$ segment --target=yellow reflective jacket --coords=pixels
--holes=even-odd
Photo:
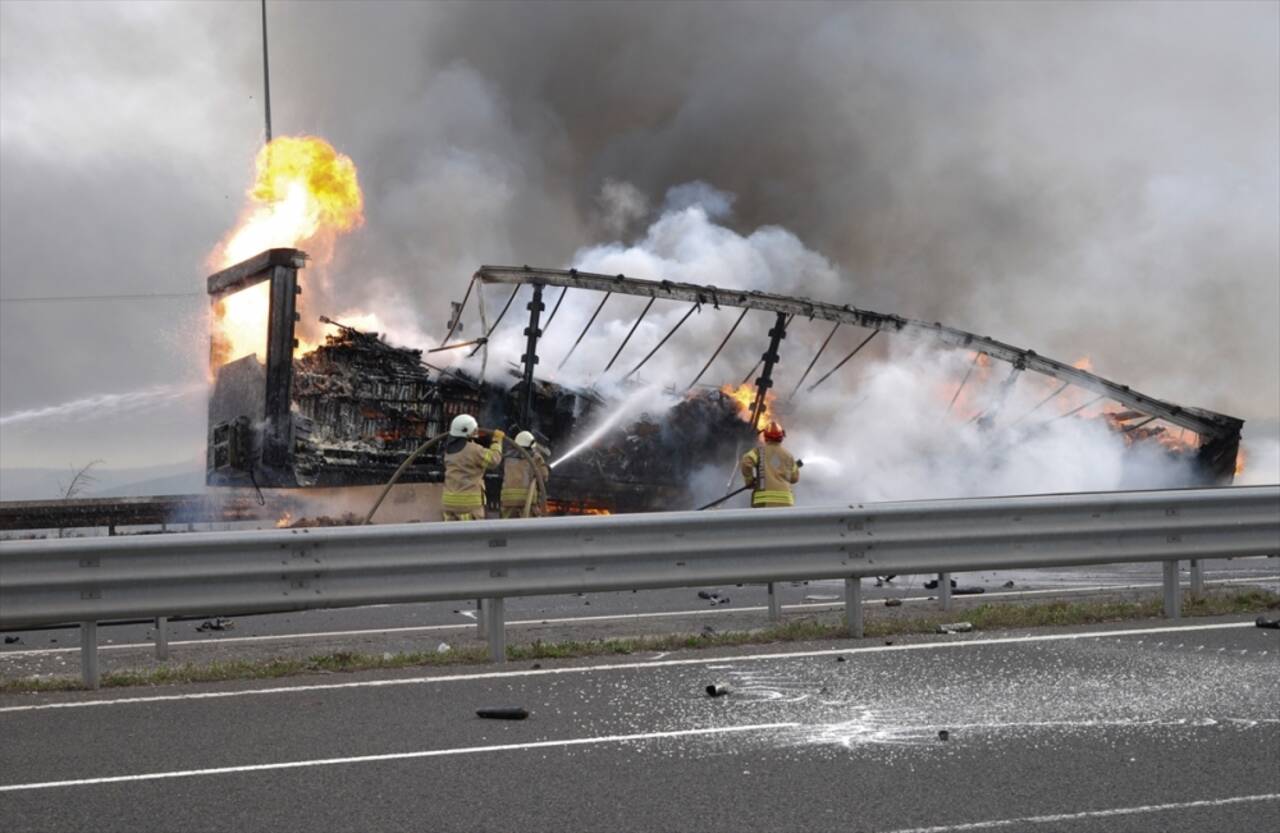
[[[531,487],[536,489],[538,481],[534,474],[528,461],[518,452],[513,456],[507,457],[504,466],[504,476],[501,503],[503,508],[512,508],[523,511]],[[550,470],[545,460],[537,450],[530,449],[530,454],[545,485],[550,475]],[[536,494],[531,508],[532,512],[537,512],[546,498],[545,494]]]
[[[777,443],[767,443],[762,447],[754,448],[746,453],[741,460],[741,470],[745,485],[752,487],[752,507],[794,506],[794,498],[791,486],[799,481],[799,468],[793,456]]]
[[[474,442],[467,442],[459,451],[445,454],[445,476],[442,509],[447,512],[466,512],[484,505],[484,474],[486,470],[496,468],[502,459],[501,436],[497,434],[488,449]]]

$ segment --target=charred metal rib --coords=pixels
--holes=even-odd
[[[718,297],[720,305],[802,315],[872,329],[926,338],[947,347],[975,350],[1001,360],[1072,384],[1197,433],[1203,438],[1211,438],[1237,444],[1243,420],[1204,409],[1180,406],[1151,397],[1078,368],[993,339],[947,326],[835,304],[754,291],[721,292]],[[551,269],[526,270],[501,266],[482,266],[475,274],[485,283],[521,283],[539,281],[551,285],[689,301],[707,297],[711,287],[678,282],[665,282]]]

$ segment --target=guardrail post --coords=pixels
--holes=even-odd
[[[1203,563],[1200,559],[1190,559],[1190,588],[1192,593],[1196,595],[1203,595],[1205,591]]]
[[[951,573],[938,573],[938,592],[942,610],[949,612],[952,608],[951,577]]]
[[[845,594],[846,622],[849,636],[860,639],[864,637],[864,631],[861,578],[857,577],[845,578]]]
[[[769,620],[775,623],[781,621],[781,604],[779,596],[776,590],[776,584],[770,581],[767,586],[768,602],[768,610]]]
[[[1179,579],[1179,562],[1175,560],[1165,560],[1163,565],[1164,617],[1172,619],[1181,618],[1181,591]]]
[[[167,626],[168,618],[162,616],[155,619],[155,647],[157,660],[169,660],[169,652]]]
[[[100,681],[98,660],[97,623],[91,621],[81,622],[80,631],[80,649],[82,680],[85,687],[95,690],[99,688]]]
[[[482,640],[487,638],[486,616],[487,612],[484,599],[476,599],[477,637]]]
[[[492,598],[486,600],[484,618],[488,619],[486,624],[491,662],[502,663],[506,662],[506,647],[503,598]]]

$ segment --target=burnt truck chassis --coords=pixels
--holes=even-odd
[[[507,428],[531,426],[544,442],[563,451],[575,427],[605,402],[592,391],[565,387],[513,370],[514,384],[489,382],[424,362],[422,351],[391,346],[377,335],[322,318],[337,329],[318,349],[294,358],[298,271],[307,255],[292,249],[272,249],[209,277],[208,290],[212,303],[262,282],[270,282],[266,364],[251,354],[216,367],[209,405],[206,481],[209,486],[264,488],[339,487],[385,483],[409,454],[425,440],[446,430],[454,415],[473,413],[483,425]],[[619,443],[576,456],[557,468],[549,496],[553,513],[629,512],[675,505],[683,491],[690,460],[663,452],[666,441],[695,443],[709,454],[731,454],[753,436],[730,400],[714,393],[680,405],[698,436],[663,437],[674,428],[641,419]],[[421,455],[400,479],[406,483],[443,481],[443,454],[438,448]],[[490,506],[496,508],[502,476],[491,472],[486,483]],[[216,365],[219,344],[211,343],[211,358]],[[715,439],[703,435],[715,429]]]
[[[488,382],[422,361],[422,351],[389,346],[377,336],[322,318],[339,329],[319,349],[294,359],[298,272],[307,256],[297,249],[271,249],[208,277],[207,290],[215,309],[228,295],[269,281],[266,364],[252,354],[216,367],[209,405],[206,483],[211,486],[268,488],[383,484],[420,442],[445,430],[453,415],[472,412],[484,425],[532,427],[560,451],[578,423],[604,404],[593,391],[564,387],[536,378],[538,338],[571,288],[604,293],[601,307],[612,293],[691,303],[690,311],[627,376],[637,371],[701,305],[740,308],[743,312],[688,389],[692,389],[751,309],[774,315],[768,347],[747,379],[759,371],[753,420],[743,423],[732,404],[713,393],[687,399],[677,407],[696,410],[659,424],[640,421],[629,436],[558,466],[549,498],[564,511],[639,511],[677,506],[694,460],[672,458],[668,448],[700,448],[699,461],[722,460],[751,442],[786,330],[795,316],[829,321],[868,329],[872,333],[808,389],[819,386],[880,332],[912,335],[951,349],[967,349],[1011,364],[1010,382],[1027,369],[1061,381],[1055,396],[1071,384],[1121,404],[1143,420],[1120,429],[1129,432],[1157,418],[1197,434],[1197,483],[1230,483],[1243,421],[1229,416],[1160,401],[1074,367],[991,339],[945,326],[805,299],[679,283],[525,267],[480,267],[454,317],[451,334],[476,283],[515,284],[511,297],[484,334],[469,344],[482,351],[524,283],[532,285],[526,350],[509,386]],[[439,451],[422,455],[402,479],[407,482],[437,482],[443,479],[443,460]],[[550,316],[541,322],[543,288],[563,287]],[[699,436],[663,437],[677,425],[701,425]],[[832,337],[828,336],[795,388],[799,389]],[[217,366],[217,340],[211,343],[211,363]],[[490,477],[491,506],[499,487]]]

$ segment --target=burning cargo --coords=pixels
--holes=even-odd
[[[485,426],[531,428],[560,455],[549,488],[550,509],[561,512],[642,511],[690,507],[690,474],[708,464],[724,470],[755,440],[755,429],[773,406],[773,374],[788,327],[797,316],[864,328],[872,332],[806,390],[817,388],[881,332],[905,334],[973,354],[973,363],[943,405],[947,410],[968,404],[962,396],[1002,360],[1011,370],[987,385],[998,392],[965,420],[992,435],[992,447],[1016,454],[1016,442],[1065,417],[1098,421],[1133,448],[1161,448],[1166,455],[1191,461],[1184,485],[1231,482],[1242,421],[1228,416],[1162,402],[1069,365],[977,335],[934,324],[799,298],[567,271],[482,266],[472,281],[516,285],[506,306],[482,337],[435,350],[469,346],[482,351],[523,284],[534,287],[522,366],[485,377],[425,362],[422,350],[391,346],[379,335],[321,317],[331,330],[316,347],[299,351],[294,333],[299,274],[307,256],[295,249],[272,249],[212,275],[207,282],[216,317],[230,295],[265,288],[265,363],[254,352],[232,359],[215,332],[212,352],[214,383],[209,405],[208,484],[216,486],[302,487],[371,486],[385,483],[416,446],[444,431],[455,415],[470,412]],[[617,389],[644,402],[653,391],[627,381],[701,305],[736,308],[764,310],[775,319],[767,349],[741,385],[707,388],[697,384],[737,327],[736,323],[687,389],[666,389],[676,404],[659,414],[639,412],[623,421],[628,404],[591,389],[558,384],[535,376],[543,287],[563,287],[556,308],[570,290],[633,295],[693,304]],[[1000,414],[1009,391],[1027,370],[1048,393],[1027,413],[1011,421]],[[439,450],[421,455],[402,477],[408,483],[439,483],[444,471]],[[1007,430],[1040,409],[1047,418],[1011,433]],[[796,385],[798,392],[831,338],[827,337]],[[1067,388],[1094,398],[1070,408]]]

